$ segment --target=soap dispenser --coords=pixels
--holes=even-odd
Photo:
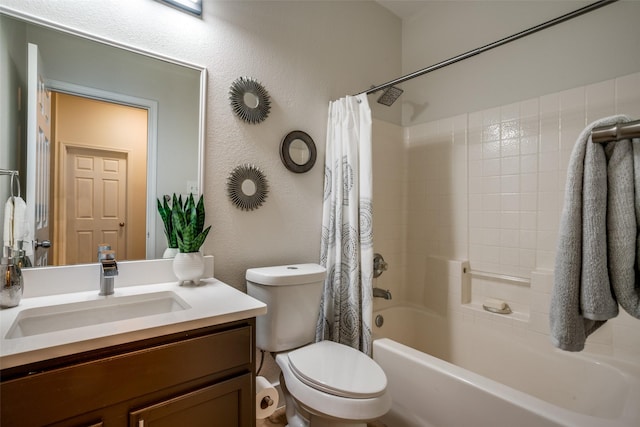
[[[19,304],[22,297],[24,286],[22,272],[13,255],[13,249],[9,247],[5,247],[6,257],[1,257],[0,268],[1,285],[0,296],[0,308],[8,308],[17,306]]]

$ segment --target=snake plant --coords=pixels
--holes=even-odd
[[[182,209],[183,204],[181,195],[179,199],[174,192],[171,205],[170,207],[168,203],[168,197],[163,197],[163,201],[162,204],[158,198],[157,201],[157,208],[164,225],[164,232],[167,239],[168,248],[178,248],[178,243],[172,219],[172,206],[178,206]]]
[[[178,248],[181,253],[185,253],[198,252],[205,240],[211,227],[204,228],[205,216],[205,210],[202,194],[196,206],[193,195],[194,194],[190,194],[183,206],[179,201],[172,205],[171,216],[172,225],[176,235]]]

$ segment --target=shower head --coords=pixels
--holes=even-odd
[[[387,88],[377,100],[377,102],[386,106],[390,106],[403,94],[403,90],[395,86],[391,86]]]

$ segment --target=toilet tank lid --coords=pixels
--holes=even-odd
[[[257,268],[251,268],[246,271],[246,280],[258,284],[276,286],[295,285],[306,284],[316,282],[323,281],[326,274],[326,269],[318,264],[309,263],[307,264],[294,264],[278,266]]]

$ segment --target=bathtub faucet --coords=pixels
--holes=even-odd
[[[387,300],[391,300],[392,296],[389,290],[385,290],[378,288],[373,287],[373,297],[382,298]]]

